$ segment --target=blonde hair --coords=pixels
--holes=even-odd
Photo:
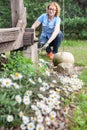
[[[55,16],[60,16],[60,9],[61,11],[59,4],[56,2],[52,2],[48,4],[46,10],[47,10],[47,14],[48,12],[49,6],[55,6],[56,7],[56,11]]]

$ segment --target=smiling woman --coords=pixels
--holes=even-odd
[[[55,53],[57,53],[60,45],[62,41],[63,37],[63,35],[61,31],[60,30],[60,26],[61,20],[59,16],[60,16],[60,7],[58,3],[56,2],[52,2],[48,4],[46,8],[46,13],[45,13],[40,16],[39,17],[34,23],[32,26],[32,28],[35,30],[41,23],[42,25],[42,31],[39,39],[39,43],[38,47],[40,48],[41,47],[42,49],[46,49],[47,55],[50,59],[53,59]]]

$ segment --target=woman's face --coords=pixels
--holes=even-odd
[[[55,16],[56,11],[56,7],[54,5],[50,5],[48,8],[48,15],[51,17]]]

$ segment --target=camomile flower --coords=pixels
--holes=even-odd
[[[15,89],[20,89],[21,87],[16,83],[14,83],[12,84]]]
[[[48,87],[49,86],[48,83],[44,82],[42,83],[43,87]]]
[[[9,115],[8,114],[7,119],[8,122],[12,122],[14,119],[13,115]]]
[[[48,98],[47,97],[46,102],[49,106],[53,106],[53,99],[52,98]]]
[[[27,124],[27,129],[30,130],[34,130],[35,126],[33,122],[31,122]]]
[[[21,124],[20,126],[21,130],[26,130],[27,126],[26,128],[25,124]]]
[[[40,91],[44,91],[43,92],[47,89],[44,87],[40,87]]]
[[[0,82],[2,83],[3,79],[4,78],[0,78]]]
[[[16,98],[16,101],[20,104],[22,101],[22,99],[20,95],[16,95],[15,100]]]
[[[30,96],[32,95],[32,91],[28,90],[29,91],[26,91],[25,95]]]
[[[40,83],[42,83],[42,80],[39,76],[38,81]]]
[[[29,96],[24,96],[23,101],[23,102],[25,105],[29,105],[31,103],[30,98]]]
[[[46,124],[49,125],[51,124],[51,121],[49,117],[46,117],[45,120]]]
[[[29,82],[35,85],[36,84],[30,77]]]
[[[50,87],[54,88],[56,86],[52,83],[51,82]]]
[[[36,116],[41,116],[41,111],[38,109],[35,113]]]
[[[38,97],[42,99],[45,97],[41,94],[38,94]]]
[[[51,75],[49,71],[47,69],[46,71],[46,75],[49,76]]]
[[[37,121],[38,123],[42,123],[43,121],[43,117],[40,115],[37,116]]]
[[[27,116],[23,116],[22,119],[22,120],[24,124],[28,124],[29,122],[29,118]]]
[[[55,118],[56,116],[56,112],[52,111],[51,111],[49,115],[51,115],[49,116]]]
[[[43,124],[37,124],[36,129],[37,130],[44,130],[44,128]]]
[[[21,110],[19,113],[20,118],[21,117],[25,116],[24,115],[24,114]]]
[[[31,121],[34,122],[36,121],[36,117],[31,117]]]
[[[39,108],[35,105],[31,105],[32,110],[37,111],[38,109]]]
[[[58,82],[55,80],[51,80],[53,81],[51,82],[56,84]]]
[[[11,74],[11,76],[13,79],[14,80],[21,80],[23,76],[21,73],[16,72],[15,74]]]
[[[61,90],[57,88],[56,87],[56,92],[59,93],[61,92]]]
[[[1,87],[2,86],[3,87],[10,88],[12,84],[12,83],[11,79],[7,78],[4,78],[2,81]]]
[[[71,78],[77,78],[79,76],[75,75],[71,75]]]
[[[52,107],[46,106],[46,113],[48,114],[52,111]],[[43,113],[43,108],[42,111]]]
[[[37,101],[37,103],[36,103],[38,108],[41,108],[42,107],[42,103]]]

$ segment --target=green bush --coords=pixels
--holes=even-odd
[[[66,38],[77,39],[87,39],[87,18],[84,18],[76,17],[74,18],[69,18],[65,19],[64,23],[65,25],[65,36]]]

